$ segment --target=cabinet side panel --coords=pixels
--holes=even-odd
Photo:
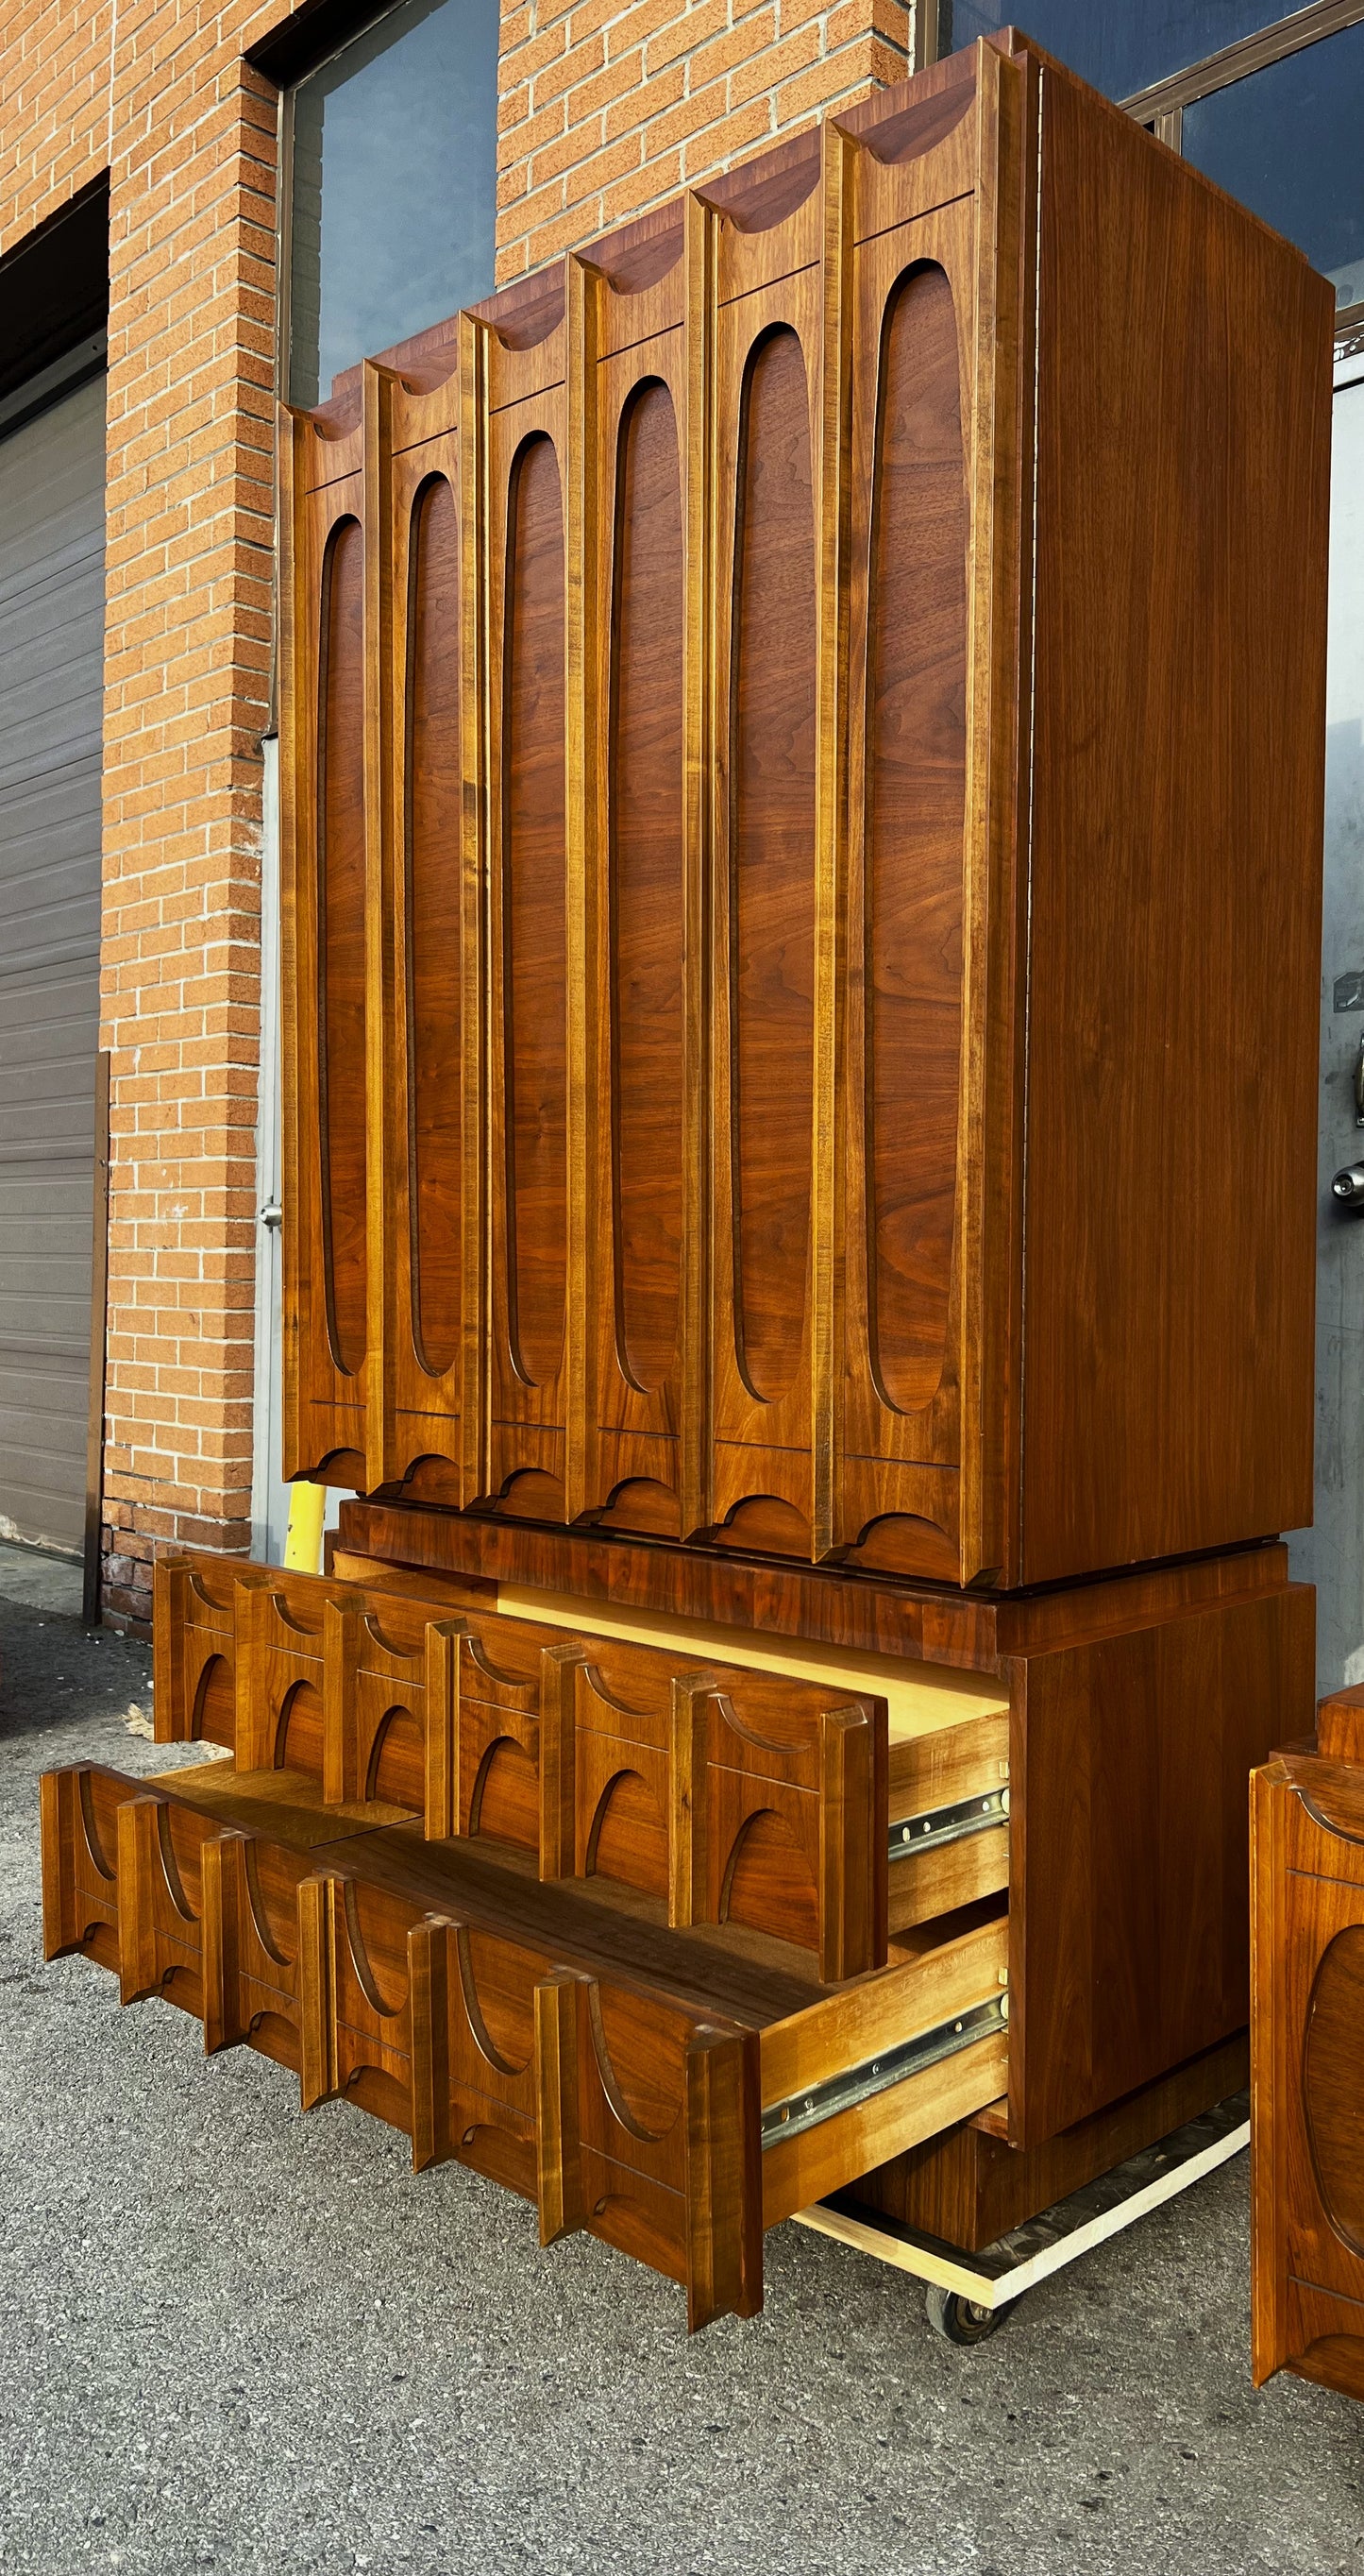
[[[1029,950],[1021,1574],[1026,1582],[1231,1543],[1311,1518],[1316,1047],[1321,872],[1330,292],[1294,251],[1050,64],[1043,83],[1037,447],[1036,674]]]
[[[1244,2028],[1250,2011],[1246,1801],[1249,1774],[1276,1742],[1311,1730],[1315,1596],[1296,1585],[1254,1600],[1209,1606],[1130,1633],[1031,1657],[1016,1668],[1011,1889],[1011,2137],[1016,2145],[1034,2146]]]

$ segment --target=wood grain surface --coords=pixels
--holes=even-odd
[[[656,378],[637,386],[620,423],[617,464],[611,724],[611,933],[616,1305],[623,1366],[640,1389],[655,1391],[670,1375],[678,1345],[683,1215],[684,954],[685,933],[683,741],[683,539],[677,423],[668,387]]]
[[[553,445],[543,434],[527,441],[514,461],[507,538],[507,630],[504,693],[504,904],[507,1110],[504,1135],[513,1347],[520,1371],[534,1384],[555,1378],[562,1353],[567,1275],[567,998],[564,778],[564,571],[562,493]]]
[[[1360,2011],[1364,2004],[1364,1774],[1356,1767],[1295,1752],[1280,1756],[1255,1775],[1252,1803],[1253,2066],[1252,2071],[1252,2348],[1256,2384],[1285,2366],[1356,2397],[1364,2396],[1364,2201],[1360,2188]]]
[[[1021,38],[981,45],[501,293],[285,429],[286,1325],[292,1463],[431,1503],[1006,1591],[1259,1539],[1307,1513],[1329,302],[1301,259]]]
[[[962,1010],[963,831],[965,818],[967,517],[957,335],[951,286],[943,269],[927,264],[904,273],[892,291],[882,324],[876,453],[872,491],[871,634],[868,660],[866,1010],[870,1326],[873,1366],[883,1397],[901,1411],[921,1411],[937,1391],[944,1365],[956,1199]]]
[[[405,886],[410,1263],[413,1338],[420,1363],[431,1376],[445,1376],[458,1356],[461,1330],[462,1002],[459,531],[456,498],[444,476],[432,476],[420,487],[412,507],[408,560]]]
[[[950,2128],[862,2178],[853,2195],[867,2205],[968,2251],[977,2251],[1245,2087],[1249,2068],[1248,2042],[1242,2034],[1031,2150],[1020,2151],[985,2124],[990,2112]]]
[[[815,567],[808,384],[800,342],[792,330],[779,325],[759,340],[748,358],[743,385],[737,488],[731,697],[732,1167],[734,1172],[736,1321],[741,1364],[750,1393],[769,1404],[787,1392],[799,1361],[805,1324],[809,1256],[814,954]]]
[[[1183,1614],[1142,1631],[1027,1658],[1017,1673],[1011,1761],[1011,2138],[1025,2148],[1077,2123],[1246,2026],[1250,1993],[1245,1805],[1249,1775],[1285,1728],[1304,1728],[1312,1703],[1314,1596],[1306,1586]]]
[[[1037,446],[1036,680],[1028,934],[1028,1133],[1020,1573],[1032,1581],[1300,1525],[1311,1510],[1329,314],[1317,279],[1280,242],[1135,129],[1048,69],[1045,86]],[[1256,1170],[1252,1230],[1237,1173]]]
[[[367,1246],[365,1041],[366,909],[363,760],[365,683],[363,533],[358,519],[346,517],[331,532],[323,566],[320,626],[318,745],[318,879],[320,1138],[328,1332],[334,1360],[347,1375],[357,1374],[367,1349]]]

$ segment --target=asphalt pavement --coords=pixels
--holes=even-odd
[[[151,1655],[133,1640],[82,1629],[77,1570],[4,1547],[0,1570],[0,2570],[56,2576],[83,2569],[463,2576],[512,2570],[648,2576],[1023,2576],[1364,2570],[1364,2408],[1284,2376],[1257,2394],[1249,2383],[1247,2160],[1243,2157],[1028,2296],[997,2336],[971,2352],[937,2340],[912,2281],[792,2224],[767,2238],[765,2313],[686,2338],[680,2293],[585,2237],[540,2252],[531,2208],[452,2166],[413,2177],[403,2139],[345,2104],[302,2116],[291,2077],[245,2049],[206,2062],[196,2023],[155,2002],[121,2011],[113,1977],[80,1959],[41,1962],[37,1775],[85,1756],[145,1774],[176,1758],[149,1740]]]

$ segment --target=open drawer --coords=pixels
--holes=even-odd
[[[448,1587],[442,1598],[199,1558],[165,1560],[157,1566],[157,1728],[163,1740],[193,1737],[210,1717],[245,1771],[277,1765],[311,1772],[329,1802],[381,1799],[422,1818],[431,1838],[467,1837],[529,1853],[543,1878],[614,1881],[662,1899],[674,1928],[728,1921],[809,1949],[829,1983],[883,1964],[888,1937],[1007,1888],[1009,1872],[1007,1695],[990,1681],[877,1656],[856,1661],[829,1652],[678,1622],[636,1627],[574,1603]],[[222,1676],[231,1666],[230,1723]]]
[[[282,1771],[244,1775],[221,1762],[139,1783],[93,1767],[49,1775],[43,1784],[45,1927],[49,1955],[73,1947],[121,1969],[124,1998],[160,1992],[202,2014],[209,2048],[244,2042],[298,2068],[305,2103],[344,2097],[410,2135],[416,2164],[456,2159],[535,2200],[543,2242],[581,2227],[686,2286],[690,2325],[761,2306],[763,2229],[996,2098],[1008,2083],[1004,1916],[965,1917],[893,1948],[885,1967],[831,1988],[803,1949],[739,1925],[669,1926],[663,1901],[616,1883],[540,1882],[533,1857],[467,1840],[436,1842],[382,1808],[327,1809],[310,1780]]]

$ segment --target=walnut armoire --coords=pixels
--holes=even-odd
[[[235,1753],[145,1784],[88,1766],[45,1783],[47,1936],[200,2016],[208,2047],[251,2043],[298,2071],[308,2102],[343,2096],[535,2202],[543,2241],[581,2226],[686,2284],[691,2323],[761,2303],[763,2229],[835,2189],[974,2247],[1245,2082],[1247,1775],[1277,1741],[1311,1730],[1313,1610],[1277,1535],[1311,1518],[1315,1160],[1331,290],[1292,249],[1022,37],[1007,31],[644,217],[353,374],[282,430],[287,1472],[347,1491],[325,1576],[180,1556],[158,1566],[156,1731]]]

